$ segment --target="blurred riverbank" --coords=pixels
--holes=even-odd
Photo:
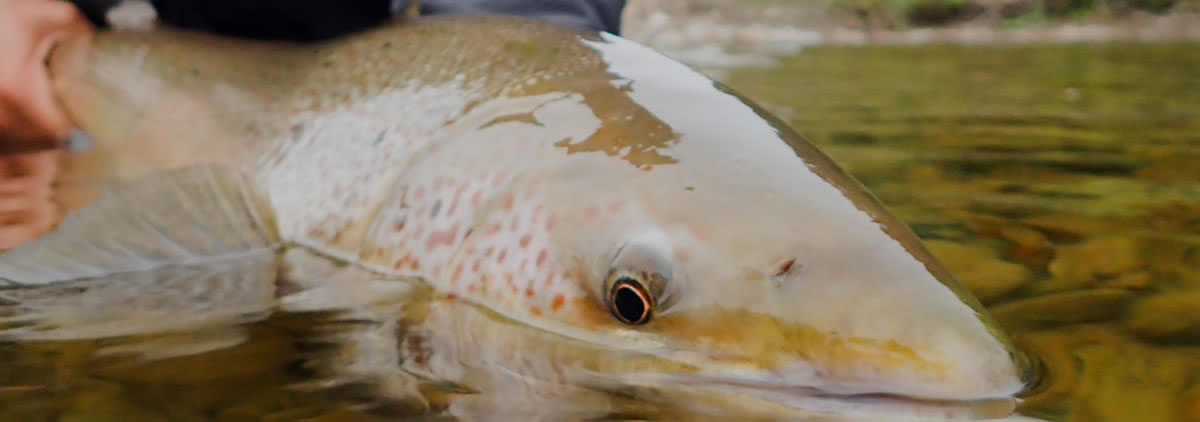
[[[1108,4],[1066,14],[1043,10],[1056,3],[1080,3],[1066,0],[832,0],[631,0],[625,13],[624,36],[665,52],[675,58],[706,69],[767,64],[770,56],[794,54],[806,46],[845,45],[997,44],[1200,41],[1200,0],[1161,0],[1172,6],[1160,9],[1119,8],[1113,5],[1135,3],[1155,3],[1151,1],[1129,2],[1095,0],[1087,3]],[[931,3],[972,5],[989,4],[993,7],[968,13],[950,14],[940,19],[921,18],[914,5]],[[1040,5],[1042,12],[1023,10],[1016,6],[1029,3]]]

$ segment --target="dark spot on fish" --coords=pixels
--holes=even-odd
[[[198,77],[200,76],[200,72],[198,68],[192,68],[190,72],[192,76]]]
[[[291,128],[292,135],[295,137],[300,137],[302,134],[304,129],[304,125],[301,123],[300,123],[293,125]]]
[[[379,134],[374,142],[375,145],[379,145],[384,139],[387,132],[386,128],[385,130],[384,128]]]
[[[322,63],[322,66],[328,68],[333,66],[333,62],[328,60],[327,60]]]
[[[686,191],[693,191],[695,190],[694,186],[688,186],[683,189]]]
[[[440,211],[441,205],[442,203],[440,199],[439,199],[433,204],[431,214],[431,218],[436,218],[438,215]]]
[[[386,42],[382,44],[382,46],[383,49],[387,49],[391,47],[392,45],[393,44],[389,41]]]

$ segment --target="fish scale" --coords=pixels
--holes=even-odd
[[[391,378],[387,391],[420,395],[410,372],[483,390],[454,400],[487,416],[487,404],[511,407],[544,397],[591,403],[569,391],[654,391],[659,401],[700,411],[716,403],[775,415],[808,410],[975,416],[986,402],[1009,410],[1033,373],[1030,364],[1003,335],[982,306],[871,193],[779,119],[686,66],[620,37],[514,18],[456,17],[393,23],[332,41],[308,44],[238,40],[169,29],[140,32],[116,31],[63,41],[49,61],[56,91],[73,121],[95,141],[91,151],[73,156],[65,169],[68,213],[56,231],[0,256],[0,280],[14,293],[49,285],[126,283],[134,288],[97,289],[50,301],[44,295],[6,294],[26,309],[38,309],[25,319],[74,323],[21,331],[22,335],[70,334],[92,338],[189,327],[170,314],[214,314],[205,322],[282,310],[339,309],[352,319],[384,321],[338,337],[355,349],[339,367],[358,376]],[[120,304],[181,292],[200,292],[149,313],[121,312]],[[322,260],[339,261],[332,273],[303,276],[297,269]],[[247,262],[247,250],[284,253],[293,258]],[[280,281],[247,276],[251,270],[280,274]],[[145,324],[125,314],[149,315],[158,324]],[[409,353],[395,346],[417,343],[420,352]],[[221,302],[222,295],[239,295],[245,300]]]

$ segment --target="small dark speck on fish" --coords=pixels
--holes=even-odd
[[[374,142],[375,145],[379,145],[384,140],[387,133],[387,129],[383,129],[379,134]]]
[[[693,191],[695,190],[694,186],[688,186],[683,189],[686,191]]]
[[[431,218],[436,218],[439,214],[442,202],[439,198],[433,205],[432,208],[431,214]]]

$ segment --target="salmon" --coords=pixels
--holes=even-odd
[[[56,92],[74,122],[91,137],[92,149],[72,156],[55,198],[69,211],[51,234],[0,255],[0,291],[36,329],[9,330],[13,338],[72,338],[187,329],[205,323],[251,320],[284,310],[344,309],[383,325],[341,339],[358,343],[339,371],[377,379],[381,395],[421,396],[430,381],[460,387],[443,410],[467,419],[495,415],[495,409],[605,409],[632,395],[704,414],[789,416],[838,415],[971,419],[1008,416],[1036,374],[1031,360],[1012,345],[981,304],[922,246],[920,239],[865,188],[782,121],[727,87],[642,45],[611,34],[581,31],[515,17],[422,17],[314,44],[240,40],[174,29],[110,31],[68,40],[56,49],[49,63]]]

